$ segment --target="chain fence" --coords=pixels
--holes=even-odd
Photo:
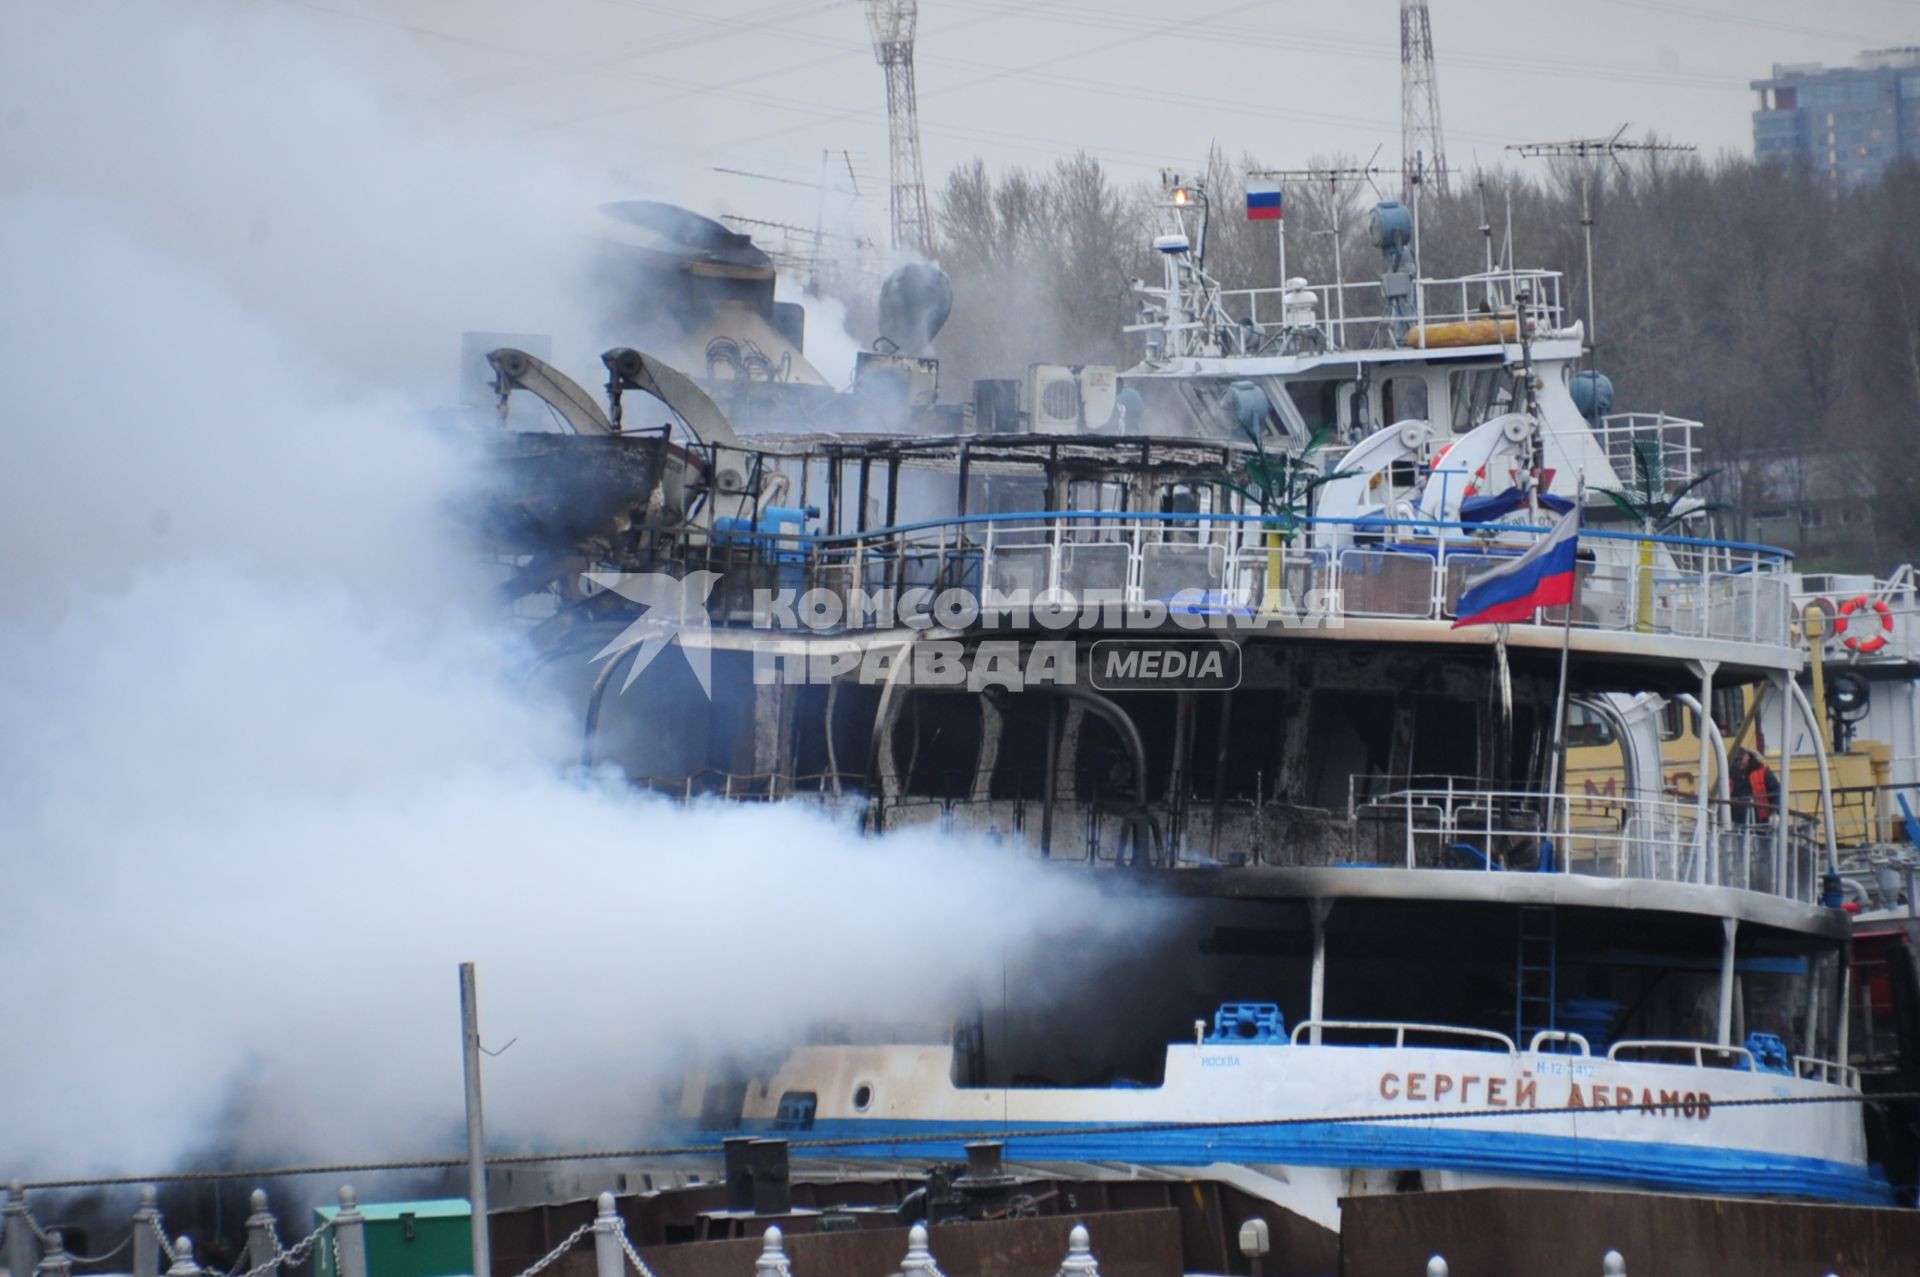
[[[581,1225],[553,1249],[526,1269],[518,1277],[535,1277],[545,1269],[553,1264],[595,1229],[595,1221],[590,1221]]]
[[[66,1252],[61,1229],[44,1227],[33,1216],[18,1185],[13,1185],[0,1220],[0,1238],[11,1277],[72,1277],[72,1266],[107,1263],[132,1246],[136,1255],[131,1277],[162,1277],[157,1260],[163,1255],[169,1265],[164,1277],[209,1277],[209,1271],[196,1262],[189,1238],[168,1239],[151,1190],[144,1191],[129,1234],[111,1249],[95,1256]],[[263,1193],[255,1192],[255,1213],[248,1221],[250,1239],[227,1277],[262,1277],[305,1264],[324,1241],[331,1245],[335,1277],[368,1277],[364,1223],[351,1188],[341,1189],[341,1209],[290,1248],[283,1245]],[[539,1277],[591,1235],[595,1238],[595,1277],[626,1277],[628,1267],[639,1277],[658,1277],[635,1247],[612,1193],[601,1193],[594,1218],[582,1224],[515,1277]],[[928,1230],[922,1222],[909,1229],[907,1249],[893,1277],[943,1277],[930,1247]],[[1099,1277],[1098,1264],[1085,1226],[1075,1223],[1057,1277]],[[794,1277],[780,1228],[772,1226],[765,1230],[763,1249],[748,1277]],[[1616,1249],[1606,1253],[1600,1266],[1601,1277],[1627,1277],[1626,1261]],[[1447,1260],[1437,1253],[1427,1262],[1426,1277],[1448,1277]],[[270,1256],[248,1267],[255,1240],[264,1238]]]

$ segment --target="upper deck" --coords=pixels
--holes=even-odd
[[[794,531],[732,534],[687,549],[689,566],[721,572],[716,621],[735,627],[803,628],[809,636],[840,636],[898,630],[961,633],[991,630],[1136,629],[1232,630],[1238,635],[1477,645],[1489,642],[1490,628],[1454,630],[1460,596],[1477,576],[1523,552],[1547,528],[1535,524],[1305,517],[1283,525],[1267,515],[1074,510],[965,515],[835,536]],[[1583,529],[1575,611],[1549,607],[1507,630],[1506,641],[1519,646],[1558,645],[1565,627],[1578,648],[1649,660],[1716,660],[1769,669],[1797,669],[1802,658],[1789,629],[1790,554],[1779,549],[1737,542]]]

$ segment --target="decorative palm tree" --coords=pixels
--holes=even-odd
[[[1655,542],[1650,539],[1695,514],[1726,508],[1723,503],[1689,499],[1690,494],[1716,477],[1718,469],[1705,471],[1675,489],[1671,484],[1663,443],[1658,438],[1632,440],[1633,474],[1629,486],[1622,488],[1597,488],[1617,509],[1637,523],[1645,539],[1638,542],[1638,575],[1636,631],[1649,633],[1653,627],[1653,571]]]
[[[1237,475],[1223,475],[1214,480],[1259,508],[1267,552],[1267,572],[1261,607],[1262,612],[1277,611],[1286,549],[1311,515],[1315,495],[1323,485],[1354,472],[1323,470],[1311,459],[1333,436],[1330,428],[1317,429],[1302,449],[1269,454],[1259,430],[1248,428],[1257,453],[1244,461]]]

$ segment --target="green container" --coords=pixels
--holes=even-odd
[[[465,1198],[387,1203],[361,1203],[358,1207],[366,1222],[364,1230],[368,1277],[457,1277],[473,1273],[471,1206]],[[333,1247],[330,1239],[318,1248],[317,1277],[339,1277]],[[315,1225],[332,1220],[340,1213],[337,1205],[315,1209]]]

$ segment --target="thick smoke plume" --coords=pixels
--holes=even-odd
[[[0,751],[7,1031],[0,1033],[0,1176],[153,1169],[213,1145],[250,1157],[363,1157],[447,1149],[460,1109],[455,963],[478,961],[488,1041],[518,1045],[488,1065],[493,1125],[509,1143],[599,1146],[637,1133],[686,1046],[748,1051],[818,1019],[927,1013],[1055,920],[1090,913],[1090,898],[987,849],[916,834],[873,840],[798,808],[675,808],[565,768],[578,737],[568,712],[524,693],[524,650],[484,607],[485,577],[449,530],[448,513],[478,480],[469,436],[431,411],[452,400],[459,333],[472,328],[547,332],[576,356],[612,345],[572,222],[607,192],[447,125],[390,93],[421,73],[381,62],[302,9],[262,4],[138,6],[19,2],[0,12],[0,115],[9,177],[0,192],[0,366],[5,368],[8,461],[0,469]]]

